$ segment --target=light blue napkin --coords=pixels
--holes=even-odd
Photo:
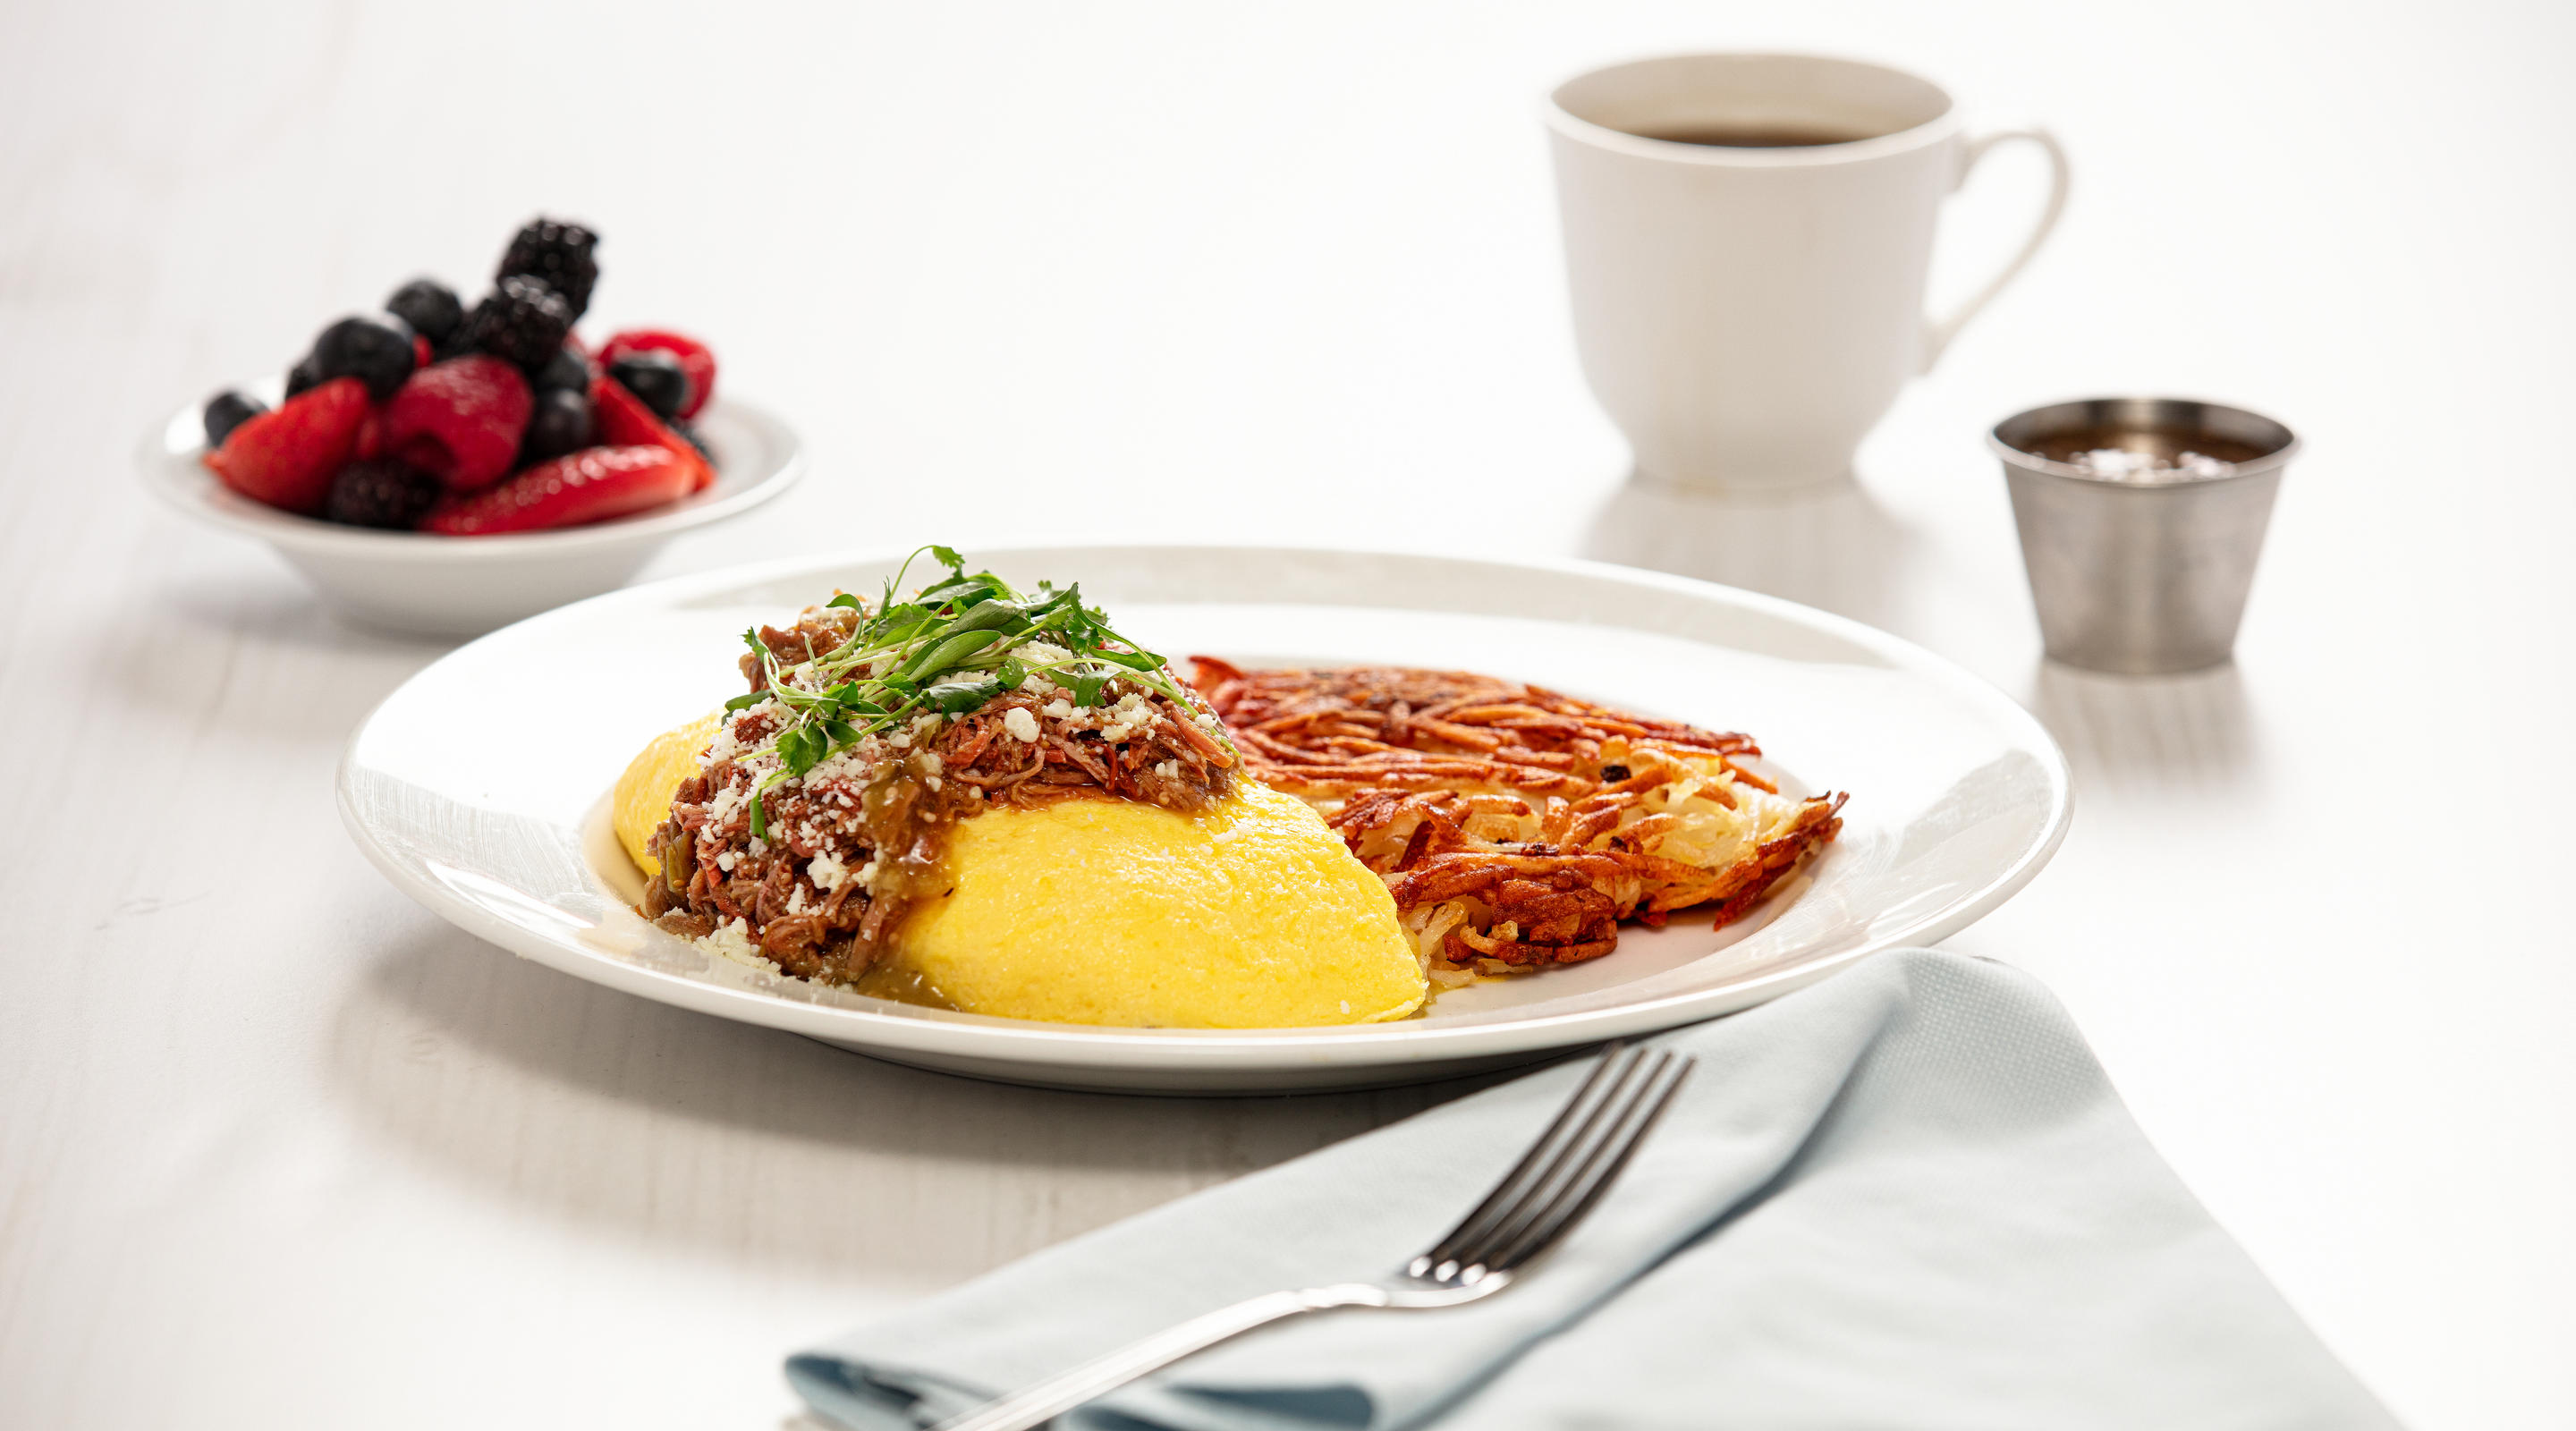
[[[1801,993],[1659,1039],[1702,1060],[1655,1134],[1591,1218],[1510,1290],[1467,1307],[1435,1312],[1344,1311],[1301,1318],[1239,1338],[1065,1418],[1074,1427],[1372,1431],[1427,1423],[1467,1427],[2338,1428],[2396,1424],[2304,1326],[2144,1141],[2063,1010],[2032,980],[2005,967],[1935,950],[1883,954]],[[861,1431],[918,1427],[1191,1316],[1263,1292],[1384,1274],[1444,1231],[1525,1148],[1589,1066],[1587,1058],[1502,1085],[1049,1249],[789,1361],[790,1380],[819,1414]]]

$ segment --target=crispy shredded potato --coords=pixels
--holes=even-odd
[[[1740,918],[1818,846],[1839,834],[1843,793],[1793,800],[1739,762],[1761,755],[1752,738],[1624,713],[1542,689],[1470,673],[1398,668],[1248,671],[1199,655],[1193,680],[1235,736],[1251,775],[1312,803],[1365,864],[1385,879],[1434,983],[1452,987],[1477,977],[1594,959],[1616,948],[1618,923],[1632,916],[1660,928],[1675,911],[1714,904],[1717,928]]]

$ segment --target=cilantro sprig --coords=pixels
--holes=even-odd
[[[1123,679],[1188,707],[1188,697],[1167,672],[1168,661],[1116,632],[1102,610],[1083,604],[1078,582],[1058,590],[1050,582],[1025,595],[988,570],[968,574],[957,551],[933,544],[910,553],[872,607],[844,592],[826,604],[858,611],[862,617],[846,641],[809,661],[784,664],[753,627],[743,639],[759,657],[766,687],[726,702],[731,713],[774,699],[788,712],[788,720],[746,759],[774,751],[781,764],[754,788],[749,810],[751,836],[766,838],[764,794],[870,735],[903,727],[922,714],[953,715],[968,712],[1040,675],[1069,690],[1076,707],[1095,706],[1108,683]],[[896,597],[912,563],[927,553],[947,572],[905,601]],[[1042,644],[1056,649],[1040,660],[1029,648]]]

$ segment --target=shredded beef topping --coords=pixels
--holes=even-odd
[[[826,982],[853,983],[883,956],[911,907],[944,889],[941,856],[948,828],[998,807],[1029,808],[1072,798],[1122,798],[1194,813],[1231,792],[1239,763],[1218,719],[1189,693],[1187,704],[1124,678],[1106,683],[1089,706],[1075,707],[1071,690],[1034,676],[969,712],[919,715],[901,729],[872,734],[762,794],[765,839],[751,835],[751,795],[780,765],[763,747],[789,717],[778,701],[762,701],[732,715],[705,752],[699,773],[682,783],[653,843],[664,872],[648,889],[645,912],[676,933],[697,938],[732,931],[789,973]],[[815,607],[790,627],[762,627],[757,638],[787,672],[847,640],[862,614],[844,607]],[[753,693],[769,690],[762,659],[747,653],[741,662]]]

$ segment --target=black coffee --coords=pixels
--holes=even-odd
[[[1729,124],[1725,125],[1679,125],[1635,132],[1641,137],[1711,147],[1748,148],[1816,147],[1847,143],[1876,136],[1856,130],[1780,124]]]

